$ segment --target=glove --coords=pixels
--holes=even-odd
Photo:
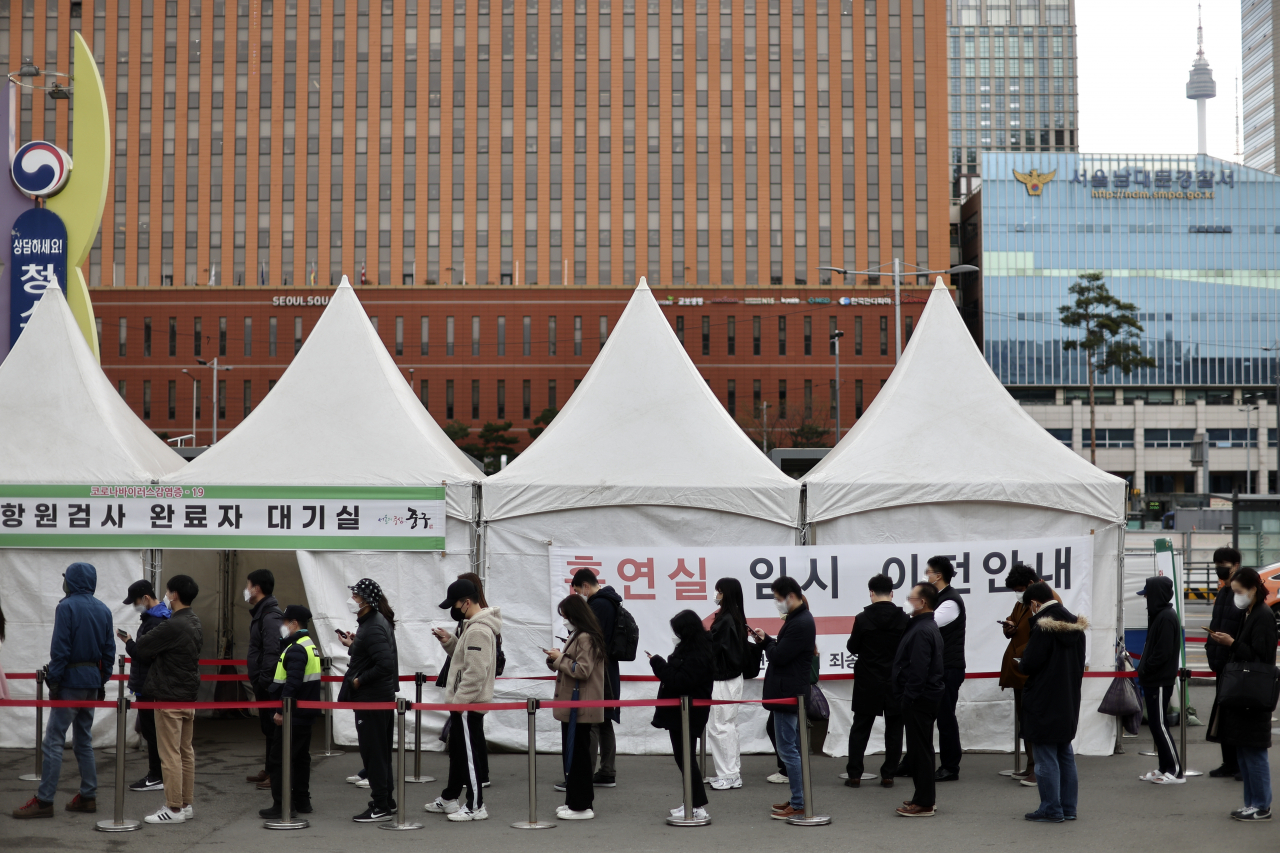
[[[47,683],[49,700],[55,700],[55,701],[60,699],[61,688],[61,684]]]
[[[106,691],[105,686],[98,688],[97,695],[97,701],[105,701],[106,697]]]

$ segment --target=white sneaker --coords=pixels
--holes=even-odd
[[[789,784],[789,778],[779,772],[776,772],[765,778],[767,782],[775,784]]]
[[[446,800],[438,796],[435,800],[424,805],[424,812],[450,815],[458,812],[462,808],[457,800]]]
[[[192,820],[194,817],[194,812],[193,805],[187,805],[183,807],[183,812],[185,820]]]
[[[709,814],[705,807],[694,807],[693,812],[694,820],[704,820],[709,819]],[[677,819],[684,819],[685,811],[683,806],[671,811],[671,817]]]
[[[1153,770],[1139,777],[1140,781],[1154,782],[1163,777],[1164,775],[1160,770]]]
[[[363,781],[363,777],[356,775],[346,777],[345,782],[352,784],[358,784]]]
[[[171,811],[166,805],[162,805],[155,813],[145,816],[144,821],[149,824],[157,824],[180,823],[187,821],[185,810],[181,809],[176,812]]]
[[[479,809],[469,810],[464,807],[459,808],[455,811],[447,814],[447,820],[457,822],[486,820],[488,816],[486,808],[482,805]]]
[[[557,818],[565,820],[589,820],[594,818],[594,811],[591,809],[576,811],[571,809],[557,810]]]
[[[1165,773],[1159,778],[1151,780],[1156,784],[1166,785],[1177,784],[1184,784],[1186,781],[1185,777],[1177,777],[1172,774]]]
[[[360,780],[353,783],[356,787],[361,788],[367,789],[371,787],[369,780],[366,778]]]
[[[740,788],[742,787],[742,781],[740,776],[734,776],[730,777],[718,777],[711,783],[711,787],[715,790],[726,790]]]

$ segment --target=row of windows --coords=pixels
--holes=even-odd
[[[1143,446],[1147,448],[1188,448],[1194,445],[1197,431],[1193,428],[1173,429],[1158,429],[1144,428]],[[1228,428],[1208,430],[1209,443],[1212,448],[1238,448],[1257,447],[1258,429]],[[1135,430],[1131,428],[1101,428],[1096,430],[1096,443],[1099,448],[1123,449],[1135,447]],[[1072,428],[1048,428],[1048,432],[1068,447],[1072,446]],[[1088,447],[1092,444],[1090,428],[1081,429],[1081,447]],[[1275,447],[1277,443],[1275,428],[1267,429],[1269,447]]]
[[[143,420],[153,420],[153,393],[151,380],[142,380],[141,416]],[[167,402],[167,419],[171,421],[178,420],[177,398],[178,400],[177,380],[167,380],[166,398]],[[218,380],[216,408],[218,420],[227,420],[228,388],[228,380]],[[199,421],[203,414],[202,380],[192,377],[194,403],[191,415],[195,421]],[[254,396],[252,380],[242,380],[242,418],[247,417],[252,412]],[[117,390],[122,399],[128,400],[128,382],[122,379],[117,381]],[[277,380],[272,379],[267,382],[267,393],[275,387]],[[154,401],[158,404],[162,401]]]

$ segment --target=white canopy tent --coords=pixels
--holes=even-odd
[[[484,476],[446,435],[414,394],[376,332],[345,276],[305,344],[264,401],[229,435],[163,483],[191,485],[350,486],[443,486],[446,490],[446,552],[379,552],[297,551],[296,560],[323,653],[334,657],[335,673],[345,672],[346,649],[334,639],[334,629],[354,630],[355,621],[346,608],[350,584],[367,575],[379,582],[396,612],[400,672],[437,672],[445,657],[429,630],[433,623],[453,627],[437,606],[437,596],[457,574],[473,569],[476,485]],[[335,731],[340,742],[354,743],[354,725],[350,714],[335,715]],[[248,613],[235,587],[237,637],[247,638]],[[276,592],[282,606],[293,602],[281,588],[278,575]]]
[[[503,608],[507,676],[546,676],[547,670],[540,649],[555,643],[549,618],[552,608],[548,548],[552,545],[595,546],[628,545],[646,546],[730,544],[795,545],[800,486],[772,465],[727,413],[692,363],[642,278],[606,345],[569,401],[542,435],[508,467],[485,481],[483,513],[489,596]],[[617,735],[620,752],[667,752],[671,748],[664,735],[650,726],[651,709],[625,709]],[[486,736],[504,745],[523,748],[528,740],[523,713],[493,715]],[[550,694],[545,682],[500,681],[502,698]],[[743,710],[744,748],[767,747],[761,720]],[[657,688],[653,683],[623,682],[622,698],[653,697]],[[538,746],[559,749],[559,729],[546,714]],[[623,674],[650,674],[642,654],[636,663],[624,664]]]
[[[939,279],[899,364],[868,410],[832,452],[804,478],[809,541],[816,543],[951,542],[1093,536],[1093,578],[1089,665],[1096,670],[1113,669],[1113,647],[1119,629],[1117,599],[1125,514],[1126,482],[1097,468],[1052,437],[1013,400],[989,368],[962,321],[949,292]],[[1012,693],[1001,693],[996,679],[967,680],[960,694],[961,741],[966,749],[1011,750],[1013,745]],[[1086,754],[1111,754],[1115,731],[1114,718],[1095,713],[1109,679],[1085,678],[1077,750]],[[849,720],[848,702],[832,702],[833,718],[828,743],[844,751]],[[969,657],[968,672],[998,671],[1001,661]],[[1000,628],[968,621],[968,635]]]
[[[102,372],[58,287],[46,290],[21,337],[0,366],[0,484],[147,484],[182,467],[184,461],[139,420]],[[75,549],[0,549],[0,592],[7,622],[5,643],[0,654],[0,667],[11,672],[30,672],[48,663],[55,607],[62,598],[61,574],[68,564],[78,561],[93,564],[97,571],[96,596],[112,609],[116,625],[128,628],[138,621],[130,606],[121,603],[129,585],[145,576],[141,550]],[[35,708],[0,708],[0,748],[29,747],[33,742]],[[114,741],[114,718],[108,713],[95,715],[94,740],[99,747]],[[8,684],[14,698],[34,698],[35,681],[15,680]]]

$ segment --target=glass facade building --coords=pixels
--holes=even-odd
[[[1280,0],[1241,0],[1242,98],[1244,146],[1244,163],[1253,168],[1273,172],[1277,170],[1276,110],[1280,105],[1277,89],[1280,83],[1277,67],[1275,36],[1280,30]]]

